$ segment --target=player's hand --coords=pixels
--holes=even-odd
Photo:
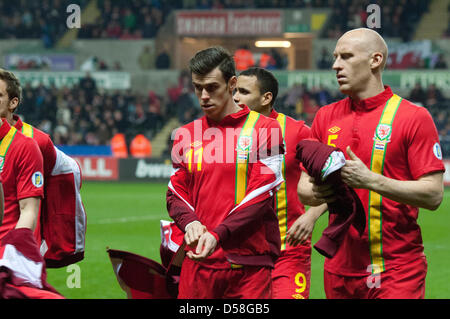
[[[326,203],[330,203],[335,201],[336,199],[335,190],[333,185],[331,184],[326,184],[316,185],[313,177],[310,177],[310,181],[313,185],[312,187],[312,191],[314,199],[314,206],[317,206]]]
[[[341,170],[341,175],[342,181],[352,188],[367,188],[371,185],[374,173],[355,155],[348,145],[346,151],[351,160],[346,160],[346,164]]]
[[[210,233],[206,232],[199,238],[198,243],[194,253],[193,251],[188,251],[186,254],[189,259],[196,261],[202,261],[213,253],[217,245],[217,241],[215,237]]]
[[[293,246],[301,245],[302,244],[311,237],[315,224],[315,223],[320,215],[316,216],[313,214],[306,212],[306,213],[297,218],[297,220],[293,223],[291,227],[287,233],[287,240],[290,245]]]
[[[206,226],[205,226],[198,221],[195,221],[190,223],[186,226],[185,231],[184,239],[187,245],[191,247],[191,248],[195,248],[197,245],[200,238],[207,230]]]

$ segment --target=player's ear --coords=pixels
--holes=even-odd
[[[17,97],[13,97],[15,98],[12,98],[9,102],[8,108],[11,113],[14,113],[19,104],[19,99]]]
[[[237,82],[237,78],[236,76],[232,76],[229,80],[228,82],[229,88],[232,94],[233,94],[236,87]]]
[[[382,66],[383,60],[383,54],[380,52],[374,52],[372,55],[371,60],[371,64],[370,62],[371,69],[381,68],[379,67]]]
[[[262,95],[262,99],[261,104],[264,105],[268,105],[272,102],[273,96],[272,92],[266,92]]]

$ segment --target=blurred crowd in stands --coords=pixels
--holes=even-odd
[[[175,8],[172,5],[172,1],[154,0],[97,0],[97,6],[100,11],[99,19],[92,23],[85,26],[80,30],[79,38],[97,38],[130,39],[154,38],[158,30],[163,24],[169,12]]]
[[[446,23],[448,24],[447,28],[444,33],[443,36],[445,38],[450,38],[450,18],[449,21]],[[447,8],[447,14],[450,14],[450,2]]]
[[[124,133],[129,141],[137,134],[145,134],[149,139],[161,128],[166,118],[165,105],[160,97],[150,91],[146,96],[134,93],[130,90],[124,91],[106,91],[98,89],[94,80],[88,73],[81,80],[79,84],[69,88],[46,87],[42,85],[34,88],[27,84],[23,88],[23,99],[17,111],[27,122],[37,127],[50,135],[56,145],[64,144],[71,145],[107,145],[113,135],[119,132]]]
[[[20,39],[41,39],[47,48],[53,47],[57,40],[68,30],[66,22],[68,16],[67,7],[71,4],[77,4],[81,7],[85,6],[90,0],[43,0],[39,1],[19,0],[13,1],[0,1],[0,38],[7,39],[17,38]]]
[[[438,131],[444,156],[448,158],[450,157],[450,100],[443,95],[442,91],[433,84],[431,84],[425,88],[419,83],[416,83],[415,87],[411,91],[408,99],[419,105],[426,107],[430,112],[433,118]]]
[[[323,36],[329,38],[338,38],[345,32],[351,29],[365,26],[369,13],[365,10],[370,3],[377,3],[381,10],[381,25],[380,32],[383,37],[391,37],[400,38],[406,42],[412,40],[415,30],[422,15],[427,12],[430,0],[405,0],[383,1],[349,0],[337,0],[333,1],[327,1],[332,10],[328,25],[324,32]]]
[[[84,23],[78,34],[78,38],[102,38],[127,39],[154,38],[171,11],[178,9],[195,9],[199,10],[224,9],[244,9],[253,8],[257,9],[270,8],[274,9],[293,8],[331,8],[331,18],[321,37],[337,38],[347,30],[365,25],[368,14],[366,10],[367,6],[374,1],[364,0],[173,0],[169,1],[157,0],[95,0],[100,13],[99,18],[93,23]],[[61,36],[67,31],[66,21],[68,14],[65,10],[69,4],[78,4],[83,10],[90,0],[47,0],[37,1],[19,0],[17,1],[0,1],[0,38],[41,38],[47,47],[52,47]],[[381,7],[382,27],[381,32],[383,36],[392,37],[398,37],[406,41],[410,41],[421,15],[427,11],[430,0],[394,0],[392,1],[375,1]]]

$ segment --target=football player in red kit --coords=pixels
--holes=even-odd
[[[213,47],[198,52],[189,62],[195,91],[205,116],[176,130],[172,152],[174,171],[171,177],[167,197],[168,212],[180,230],[185,232],[184,238],[187,250],[181,269],[178,298],[272,298],[271,271],[280,251],[280,237],[277,217],[273,208],[273,194],[283,181],[281,170],[282,157],[284,152],[281,129],[277,121],[263,116],[245,106],[238,106],[232,98],[236,83],[235,67],[232,55],[221,47]]]
[[[326,144],[340,148],[347,153],[346,165],[341,169],[342,180],[356,191],[365,208],[368,227],[362,236],[351,226],[335,256],[325,261],[324,285],[327,298],[424,298],[427,267],[420,227],[417,222],[419,207],[434,210],[438,208],[443,198],[443,173],[444,169],[437,131],[432,118],[426,108],[417,106],[393,93],[389,86],[383,86],[382,73],[388,57],[386,43],[375,30],[360,28],[346,32],[337,42],[334,54],[335,60],[333,66],[341,92],[349,96],[342,100],[323,107],[317,113],[311,128],[313,137]],[[315,186],[306,172],[302,172],[299,184],[299,194],[304,203],[314,205],[333,201],[333,190],[327,185]]]

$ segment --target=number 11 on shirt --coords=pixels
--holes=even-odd
[[[201,147],[194,151],[192,148],[186,153],[187,163],[188,161],[188,169],[192,174],[192,165],[194,162],[195,164],[194,159],[197,158],[197,162],[196,160],[197,166],[197,171],[201,171],[202,159],[203,151],[203,147]]]

